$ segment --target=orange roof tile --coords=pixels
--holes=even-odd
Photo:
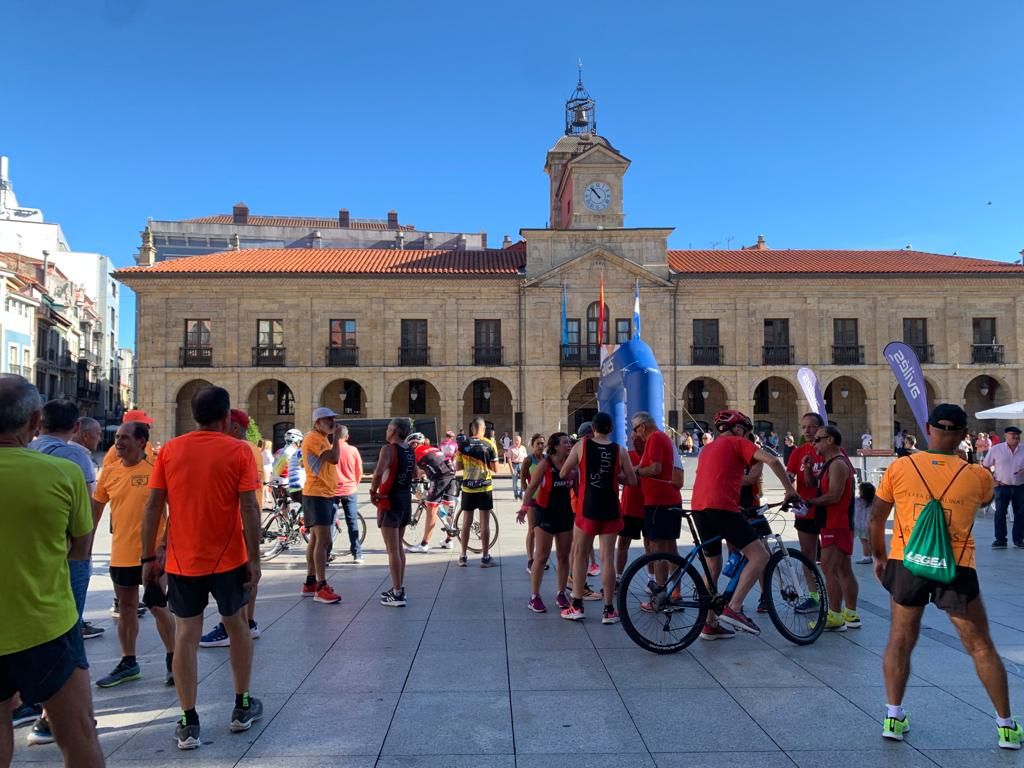
[[[132,267],[116,270],[115,277],[206,273],[229,274],[416,274],[516,275],[525,264],[525,253],[498,249],[476,250],[325,249],[293,248],[289,249],[242,249],[162,261],[151,267]]]
[[[907,250],[746,250],[669,250],[667,254],[669,267],[674,272],[682,274],[819,274],[842,273],[871,274],[903,274],[907,273],[956,274],[1014,273],[1024,275],[1024,268],[1011,262],[993,261]]]
[[[249,214],[246,224],[252,226],[295,227],[327,229],[336,228],[342,228],[338,218],[294,217],[254,215]],[[183,220],[184,223],[235,224],[233,214],[219,214],[193,218]],[[365,221],[351,220],[347,229],[366,230],[379,230],[383,231],[391,229],[386,221],[378,220]],[[415,230],[414,225],[399,225],[397,229],[409,231]]]

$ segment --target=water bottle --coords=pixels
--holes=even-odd
[[[732,578],[736,572],[742,558],[742,554],[738,550],[734,550],[723,568],[723,574],[727,577]]]

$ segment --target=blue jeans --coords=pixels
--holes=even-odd
[[[514,499],[521,499],[523,496],[523,491],[520,478],[521,468],[521,463],[511,463],[512,475],[512,488],[514,495]]]
[[[340,509],[344,514],[350,542],[350,553],[356,558],[361,557],[361,545],[359,541],[359,528],[357,512],[358,508],[358,494],[335,497]]]
[[[91,560],[68,560],[71,586],[75,601],[80,621],[82,620],[86,599],[87,591],[91,575]]]
[[[1024,485],[1014,486],[1004,486],[995,487],[995,516],[994,521],[996,542],[1007,543],[1007,525],[1006,521],[1008,509],[1012,505],[1014,517],[1012,533],[1012,539],[1015,544],[1024,544]]]

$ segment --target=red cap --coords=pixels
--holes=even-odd
[[[230,409],[230,420],[238,424],[244,429],[248,429],[250,420],[246,413],[238,409]]]
[[[135,410],[130,410],[125,412],[122,418],[122,423],[134,422],[138,422],[150,425],[154,424],[154,419],[147,414],[144,410],[139,409]]]

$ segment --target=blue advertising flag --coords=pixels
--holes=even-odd
[[[821,418],[824,423],[828,424],[827,409],[816,375],[810,368],[802,367],[797,371],[797,380],[806,399],[810,403],[811,407]]]
[[[639,280],[637,277],[635,291],[635,297],[633,315],[633,339],[638,340],[640,339],[640,331],[641,327],[640,322],[640,305]]]
[[[903,342],[891,342],[884,347],[883,354],[890,366],[910,407],[921,434],[925,436],[928,417],[927,389],[918,357],[912,348]]]
[[[567,319],[567,305],[566,286],[563,281],[562,286],[561,324],[561,330],[562,346],[569,345]]]

